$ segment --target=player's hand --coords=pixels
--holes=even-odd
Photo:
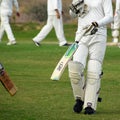
[[[15,14],[19,17],[20,17],[20,13],[18,12]]]
[[[56,15],[59,20],[60,18],[60,14],[58,9],[55,9]]]
[[[84,29],[86,31],[86,35],[91,35],[95,34],[98,30],[98,23],[96,22],[92,22],[91,25],[86,25],[88,26],[83,27],[83,31]]]
[[[98,23],[96,22],[92,22],[92,24],[94,27],[98,27]]]
[[[60,19],[60,15],[58,11],[56,15],[58,19]]]

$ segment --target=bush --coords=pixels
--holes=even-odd
[[[42,4],[35,5],[31,8],[29,13],[30,13],[33,20],[43,22],[41,21],[45,21],[47,18],[47,5],[42,3]]]

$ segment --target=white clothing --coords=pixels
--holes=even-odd
[[[102,64],[104,57],[106,46],[106,37],[104,36],[99,35],[95,35],[93,36],[87,36],[80,40],[82,41],[79,42],[79,46],[73,57],[73,60],[81,63],[84,65],[84,69],[86,66],[86,60],[89,54],[89,59],[93,60],[97,60],[98,61]]]
[[[19,10],[19,8],[17,0],[2,0],[0,4],[0,9],[1,13],[0,16],[1,20],[0,33],[0,40],[1,40],[4,33],[4,31],[5,31],[8,37],[9,41],[15,41],[15,38],[12,32],[12,30],[9,23],[10,16],[12,15],[13,7],[14,4],[16,8],[17,13]]]
[[[61,15],[62,9],[62,1],[60,0],[48,0],[47,4],[48,8],[48,16],[47,23],[38,34],[37,36],[33,38],[33,41],[40,42],[45,38],[52,29],[54,26],[56,34],[56,35],[59,41],[59,46],[61,46],[67,43],[67,42],[64,35],[63,25],[62,14]],[[56,14],[55,9],[59,9],[58,10],[60,14],[60,19],[57,18]]]
[[[13,11],[13,4],[16,8],[16,11],[19,12],[19,6],[17,0],[2,0],[1,5],[1,14],[7,15],[11,16]]]
[[[114,19],[114,29],[119,29],[120,27],[120,0],[116,0],[116,5]]]
[[[58,10],[61,15],[62,9],[62,1],[60,0],[48,0],[47,3],[48,7],[47,5],[47,9],[48,15],[56,15],[55,9],[59,9]]]
[[[112,3],[108,0],[104,0],[104,3],[103,0],[95,0],[89,1],[91,0],[85,0],[85,4],[87,5],[89,9],[89,13],[83,18],[80,18],[79,16],[78,23],[78,31],[77,29],[78,34],[80,33],[83,28],[87,25],[90,25],[92,21],[93,22],[97,22],[99,26],[97,34],[105,35],[105,36],[107,35],[106,28],[106,24],[111,22],[112,20],[113,22],[113,18]],[[103,11],[104,9],[104,13]]]
[[[112,32],[113,42],[117,43],[119,38],[119,34],[120,24],[120,0],[116,0],[116,5],[115,10],[114,21],[112,25],[111,23]]]
[[[1,20],[0,33],[0,39],[1,41],[4,34],[4,30],[5,31],[8,37],[9,41],[15,41],[15,37],[14,36],[11,28],[9,22],[9,16],[3,15],[1,15]]]
[[[78,20],[78,28],[76,34],[75,41],[79,41],[79,37],[82,30],[85,26],[89,25],[93,22],[97,22],[98,24],[98,31],[93,35],[87,35],[82,38],[79,43],[79,46],[73,57],[73,61],[76,62],[78,62],[84,66],[85,69],[86,67],[87,58],[88,58],[87,69],[88,73],[87,76],[84,100],[84,108],[86,108],[90,102],[91,107],[95,110],[96,110],[97,101],[96,101],[98,97],[97,90],[99,90],[100,89],[96,87],[99,86],[100,88],[100,78],[99,78],[101,71],[106,48],[107,30],[106,25],[112,22],[113,20],[112,1],[110,0],[95,0],[89,1],[91,0],[85,0],[84,3],[88,6],[89,10],[89,12],[83,17],[79,17]],[[73,90],[74,96],[75,94]],[[95,67],[98,66],[99,68]],[[96,83],[97,81],[98,83],[98,84]],[[90,93],[91,91],[91,95]],[[93,90],[94,89],[96,90]]]
[[[99,27],[98,26],[98,30],[95,35],[84,37],[80,41],[80,45],[81,43],[83,44],[87,46],[87,47],[93,45],[95,44],[93,43],[99,42],[97,43],[101,42],[105,44],[106,41],[107,31],[106,25],[112,22],[113,21],[113,17],[112,4],[111,0],[104,0],[104,3],[103,0],[95,0],[89,1],[91,0],[85,0],[85,4],[90,8],[90,10],[86,16],[82,18],[79,17],[78,20],[78,29],[77,29],[75,41],[79,41],[79,37],[81,32],[84,26],[85,27],[87,25],[91,24],[93,22],[97,22]],[[78,54],[82,53],[79,51],[77,55],[76,55],[77,51],[74,56],[80,56]],[[102,63],[102,60],[104,59],[95,58],[98,60]],[[105,46],[103,48],[102,46],[103,52]],[[79,59],[78,62],[81,62]],[[83,57],[78,58],[80,59]],[[77,52],[79,50],[78,48]],[[101,50],[101,45],[100,48]],[[85,65],[84,63],[83,65]]]

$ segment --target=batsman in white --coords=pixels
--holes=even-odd
[[[84,107],[84,114],[94,114],[96,110],[97,106],[97,102],[100,90],[100,85],[102,69],[102,65],[105,53],[106,47],[107,31],[107,27],[105,26],[113,21],[113,16],[112,1],[110,0],[73,0],[71,10],[70,8],[70,13],[73,17],[78,16],[78,28],[76,34],[75,41],[79,41],[79,37],[82,32],[83,28],[85,29],[90,24],[96,27],[98,30],[95,34],[91,35],[86,35],[80,40],[78,49],[76,51],[73,57],[73,60],[68,63],[68,70],[74,97],[76,101],[76,102],[73,108],[74,112],[79,113],[81,112]],[[84,69],[87,68],[86,73],[87,71],[86,80],[85,82],[84,75]]]
[[[10,25],[9,20],[12,14],[13,10],[13,5],[15,5],[17,13],[16,11],[16,15],[19,16],[20,16],[19,11],[19,6],[17,0],[0,0],[0,17],[1,21],[0,30],[0,40],[1,42],[4,32],[5,31],[8,37],[9,41],[7,44],[8,45],[12,45],[16,44],[16,41],[14,36]]]
[[[119,36],[120,22],[120,0],[116,0],[116,3],[114,17],[114,21],[111,25],[112,33],[113,40],[111,41],[114,43],[118,43],[119,41]]]
[[[62,0],[47,0],[47,10],[48,16],[47,23],[38,34],[37,36],[33,38],[33,42],[34,42],[36,46],[39,46],[41,41],[45,38],[52,29],[54,26],[56,34],[56,35],[59,41],[59,46],[66,46],[70,45],[68,44],[64,35],[63,25],[62,16],[63,13],[62,8]]]

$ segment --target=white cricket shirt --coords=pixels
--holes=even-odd
[[[17,13],[19,10],[19,8],[17,0],[2,0],[1,3],[1,13],[5,13],[8,14],[6,13],[12,14],[13,5],[15,5]]]
[[[78,31],[80,31],[84,26],[92,24],[90,23],[92,22],[97,22],[100,28],[97,33],[104,35],[108,34],[106,32],[106,25],[112,22],[113,20],[113,16],[112,1],[110,0],[85,0],[85,4],[88,6],[89,10],[88,14],[84,17],[82,18],[79,17],[78,22]]]
[[[58,10],[61,14],[62,10],[62,0],[47,0],[47,7],[48,15],[56,15],[55,9],[59,9]]]

